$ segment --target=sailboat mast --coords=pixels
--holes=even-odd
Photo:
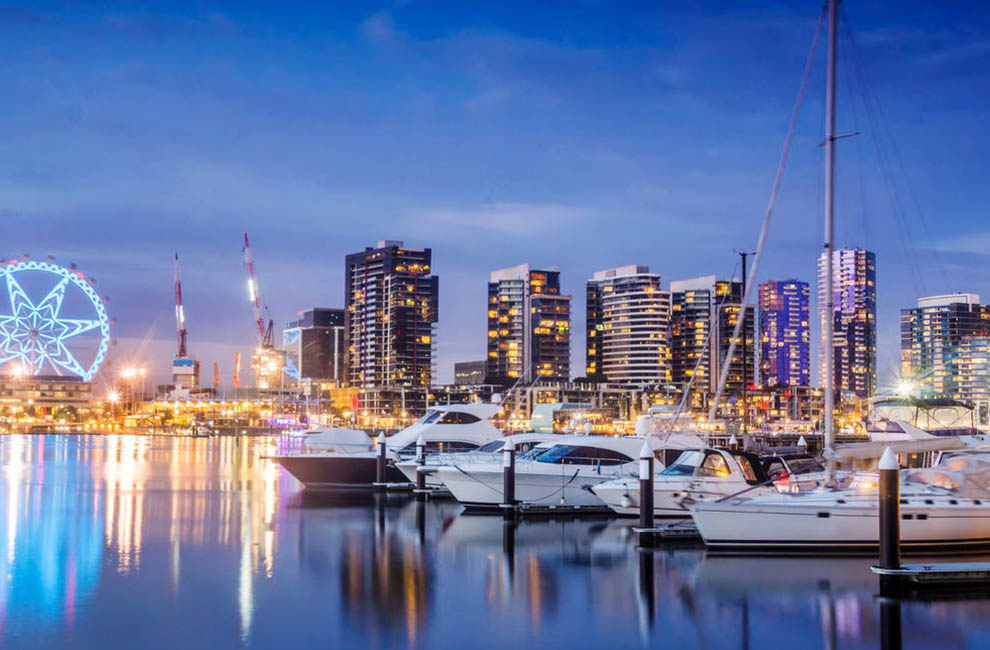
[[[823,322],[825,390],[824,443],[826,452],[830,452],[833,446],[835,398],[834,373],[834,277],[833,251],[834,247],[834,195],[835,173],[835,128],[836,116],[838,0],[828,0],[828,32],[826,81],[825,150],[824,236],[825,276],[825,317]]]

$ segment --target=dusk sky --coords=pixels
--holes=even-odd
[[[190,350],[208,369],[218,360],[227,384],[235,350],[247,353],[255,340],[241,256],[241,231],[250,231],[262,293],[279,328],[308,306],[343,306],[344,255],[386,238],[433,249],[434,270],[440,277],[439,380],[450,381],[453,362],[484,358],[485,290],[488,271],[525,262],[560,266],[565,290],[573,295],[572,375],[583,375],[584,282],[596,269],[646,263],[668,281],[736,271],[736,250],[754,247],[821,2],[724,2],[397,2],[393,4],[208,2],[38,3],[0,8],[2,118],[0,122],[0,257],[52,255],[93,275],[114,317],[117,360],[142,352],[155,379],[165,381],[174,349],[172,253],[182,256]],[[843,6],[857,51],[843,39],[839,131],[862,133],[839,143],[837,245],[866,247],[877,252],[881,389],[889,384],[898,358],[898,311],[922,296],[956,290],[977,292],[990,302],[989,225],[990,3],[848,1]],[[793,276],[813,283],[822,236],[822,58],[820,50],[759,280]]]

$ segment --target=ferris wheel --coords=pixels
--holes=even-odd
[[[15,372],[30,375],[74,375],[85,381],[91,380],[105,358],[109,344],[109,319],[103,302],[82,273],[52,263],[14,260],[0,266],[0,372]]]

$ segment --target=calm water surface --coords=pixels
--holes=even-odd
[[[421,506],[399,496],[378,510],[371,495],[302,494],[299,484],[263,456],[291,443],[269,439],[180,439],[121,436],[0,437],[2,529],[0,600],[0,643],[5,648],[408,648],[795,648],[880,648],[882,640],[881,611],[868,560],[737,559],[710,557],[698,550],[637,553],[627,520],[532,522],[507,530],[497,518],[461,515],[457,503],[440,501]],[[990,600],[910,602],[886,611],[886,621],[900,616],[904,648],[990,648]]]

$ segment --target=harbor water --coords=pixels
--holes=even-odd
[[[879,598],[870,558],[809,559],[717,557],[697,548],[637,550],[629,519],[545,520],[506,524],[498,517],[465,515],[454,501],[436,500],[422,505],[402,495],[388,495],[386,504],[370,493],[304,493],[298,483],[265,456],[291,447],[291,440],[271,438],[178,438],[147,436],[12,436],[0,437],[0,501],[5,505],[1,519],[0,644],[5,648],[392,648],[739,648],[977,648],[990,646],[990,601],[974,596],[890,602]]]

